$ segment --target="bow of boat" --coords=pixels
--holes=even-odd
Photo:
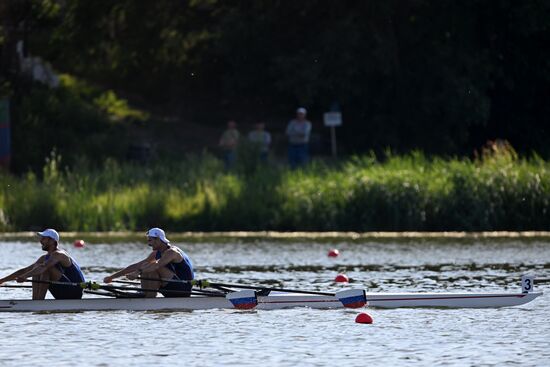
[[[369,307],[385,308],[426,307],[461,308],[494,308],[515,306],[525,304],[532,301],[543,294],[541,292],[532,292],[528,293],[408,293],[366,294]]]

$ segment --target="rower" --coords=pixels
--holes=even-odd
[[[39,258],[36,262],[9,275],[0,279],[0,284],[8,281],[15,280],[18,282],[24,282],[31,276],[33,281],[32,288],[33,291],[32,296],[32,300],[44,300],[48,289],[55,299],[78,299],[82,298],[83,290],[77,283],[85,282],[84,276],[77,262],[65,251],[59,248],[59,235],[57,231],[53,229],[47,229],[42,232],[37,232],[43,250],[48,253]]]
[[[104,283],[110,283],[114,279],[125,275],[130,279],[135,279],[140,277],[142,289],[148,289],[144,293],[145,297],[156,297],[157,292],[151,290],[157,289],[164,297],[189,297],[192,286],[190,281],[194,279],[193,265],[189,257],[179,248],[170,244],[163,230],[159,228],[152,228],[146,233],[148,245],[153,248],[153,252],[142,261],[132,264],[121,270],[111,275],[104,278]]]

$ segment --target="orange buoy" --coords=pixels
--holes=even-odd
[[[73,242],[73,246],[77,248],[81,248],[85,247],[85,243],[84,241],[80,239],[81,240],[76,240]]]
[[[373,322],[373,318],[367,313],[361,313],[359,314],[358,314],[355,320],[356,323],[367,324],[372,324]]]
[[[339,250],[337,249],[330,249],[328,252],[328,257],[338,257],[339,255]]]
[[[345,283],[349,282],[349,278],[344,274],[341,273],[336,276],[334,281],[340,283]]]

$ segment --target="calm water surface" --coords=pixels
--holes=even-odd
[[[550,366],[550,243],[534,242],[435,243],[418,241],[403,243],[326,244],[306,243],[287,244],[271,243],[179,244],[194,260],[199,278],[221,281],[283,286],[315,290],[338,290],[341,286],[331,282],[337,273],[345,272],[356,286],[364,285],[370,291],[517,291],[521,274],[529,272],[542,279],[536,286],[546,294],[525,306],[499,309],[462,309],[454,310],[428,309],[366,310],[374,317],[374,325],[362,325],[354,323],[357,310],[321,310],[299,309],[264,311],[215,310],[187,312],[112,312],[0,314],[0,366],[73,365],[106,366],[182,365],[191,366],[243,365],[248,366],[383,366],[402,365],[459,366]],[[81,265],[90,280],[99,280],[112,271],[147,256],[148,249],[144,244],[127,243],[118,245],[94,244],[82,249],[68,249]],[[2,242],[0,246],[0,275],[4,275],[35,260],[41,253],[39,243]],[[0,299],[30,297],[29,290],[0,288]],[[333,246],[340,248],[341,256],[336,259],[327,258],[326,251]]]

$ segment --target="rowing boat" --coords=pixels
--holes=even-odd
[[[228,298],[220,297],[193,296],[185,298],[93,298],[87,298],[79,300],[56,300],[50,299],[37,301],[29,300],[0,300],[0,312],[49,311],[105,311],[120,310],[143,311],[162,311],[221,309],[233,309],[237,308]],[[490,308],[514,306],[525,304],[540,296],[542,292],[530,293],[388,293],[384,294],[376,293],[365,293],[366,300],[369,307],[383,308],[430,307],[455,308]],[[274,293],[267,296],[257,296],[257,306],[251,308],[268,310],[299,307],[306,307],[318,309],[337,308],[344,308],[342,302],[335,296],[323,296],[280,293]]]
[[[134,311],[164,311],[223,309],[262,309],[269,310],[300,307],[306,307],[318,309],[341,308],[359,308],[366,305],[377,308],[398,308],[421,307],[454,308],[494,308],[514,306],[525,304],[542,295],[542,292],[533,292],[533,276],[523,276],[522,281],[522,292],[510,293],[368,293],[360,289],[342,290],[330,296],[326,293],[312,294],[305,294],[281,292],[274,292],[264,295],[252,289],[241,290],[218,296],[194,295],[190,297],[174,298],[157,297],[153,298],[88,298],[72,300],[0,300],[0,312],[30,312],[99,311],[125,310]]]

